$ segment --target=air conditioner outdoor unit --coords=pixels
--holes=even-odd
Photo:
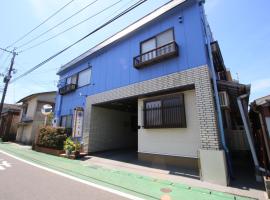
[[[223,91],[219,92],[219,94],[220,104],[222,108],[229,108],[229,103],[230,105],[229,101],[229,97],[227,92],[226,91]]]

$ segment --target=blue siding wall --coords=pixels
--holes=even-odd
[[[91,84],[87,86],[78,89],[74,92],[57,98],[56,113],[59,115],[71,114],[74,108],[78,106],[84,107],[85,97],[78,94],[82,93],[84,95],[91,95],[127,85],[161,76],[199,66],[207,64],[208,60],[206,52],[203,27],[201,19],[201,9],[197,3],[188,3],[190,4],[181,5],[168,12],[156,20],[146,25],[142,28],[97,53],[88,57],[79,64],[75,65],[60,75],[60,79],[63,79],[86,68],[90,65],[92,69]],[[174,28],[175,40],[179,46],[179,56],[168,60],[139,69],[135,69],[133,66],[133,57],[134,57],[140,54],[140,42],[145,40],[169,28]],[[183,23],[179,23],[179,16],[183,16]]]

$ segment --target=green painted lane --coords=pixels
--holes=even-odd
[[[226,193],[209,190],[200,188],[190,187],[188,185],[161,180],[121,170],[115,170],[95,165],[85,165],[84,162],[77,160],[72,160],[37,152],[19,146],[11,143],[0,143],[0,150],[1,150],[28,161],[53,169],[78,178],[101,185],[105,186],[146,199],[152,200],[156,199],[177,200],[181,199],[182,200],[251,200],[252,198],[238,196]]]

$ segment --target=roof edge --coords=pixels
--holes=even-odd
[[[39,95],[51,93],[55,93],[55,94],[58,92],[54,91],[47,91],[49,92],[44,92],[36,93],[29,95],[23,98],[16,102],[16,103],[20,103],[25,101],[26,100],[34,97]]]

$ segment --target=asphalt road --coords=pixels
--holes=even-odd
[[[99,189],[53,173],[28,164],[13,158],[4,154],[0,152],[0,200],[127,200],[124,197]]]

